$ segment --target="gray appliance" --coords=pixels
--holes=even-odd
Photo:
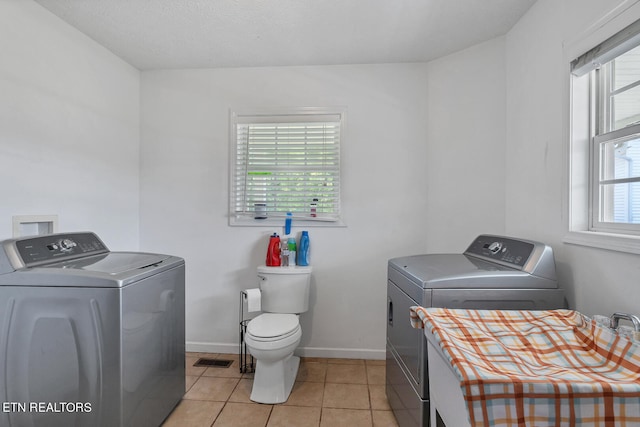
[[[417,426],[429,426],[429,392],[426,339],[422,330],[411,328],[409,317],[410,306],[487,309],[554,309],[567,307],[564,293],[558,286],[552,249],[543,243],[499,236],[479,235],[463,254],[427,254],[391,259],[388,263],[388,312],[386,358],[386,395],[400,427]]]
[[[181,399],[185,390],[185,341],[184,330],[185,308],[185,265],[183,259],[167,255],[132,252],[111,252],[93,232],[78,232],[14,239],[0,242],[0,355],[0,425],[11,427],[68,427],[159,426]]]

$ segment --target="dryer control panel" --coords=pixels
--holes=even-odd
[[[505,264],[520,269],[524,266],[531,255],[534,251],[535,243],[496,236],[481,235],[477,237],[465,252],[466,255],[478,256],[491,261],[500,261],[501,264]]]
[[[543,277],[552,280],[557,280],[556,275],[555,262],[552,248],[546,244],[534,241],[525,240],[492,235],[479,235],[472,243],[463,254],[465,255],[477,258],[520,270],[536,276]]]
[[[3,242],[3,248],[8,258],[14,269],[36,266],[51,262],[55,262],[110,252],[102,241],[93,232],[78,232],[76,233],[62,233],[14,239]]]

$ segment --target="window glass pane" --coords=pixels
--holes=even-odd
[[[614,90],[617,90],[640,80],[640,45],[626,53],[615,59],[614,74],[613,78],[614,86]]]
[[[610,121],[609,126],[605,126],[608,131],[620,129],[630,124],[640,121],[640,46],[639,46],[618,57],[609,63],[602,70],[610,76],[611,86],[609,94],[610,98]],[[602,112],[605,113],[608,108],[605,107]]]
[[[640,85],[627,90],[613,96],[612,102],[613,112],[613,130],[621,129],[630,124],[640,121]],[[640,73],[640,69],[636,72]]]
[[[601,186],[602,193],[601,195],[602,203],[600,215],[603,222],[640,224],[640,182],[625,183],[611,184]]]
[[[601,144],[601,172],[600,181],[619,179],[634,178],[640,177],[640,136],[633,139],[620,141],[621,140],[608,141]]]

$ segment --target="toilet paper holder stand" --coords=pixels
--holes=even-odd
[[[240,373],[251,373],[255,372],[255,362],[253,357],[247,350],[246,343],[244,339],[247,329],[247,325],[252,318],[247,318],[245,310],[248,295],[244,290],[240,291],[239,318],[239,361]]]

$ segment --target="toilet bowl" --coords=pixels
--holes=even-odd
[[[250,399],[256,402],[270,404],[282,403],[287,400],[295,381],[300,361],[294,353],[301,341],[302,331],[299,321],[299,314],[307,311],[309,307],[309,298],[311,266],[273,267],[260,266],[258,270],[261,303],[263,313],[249,321],[244,339],[248,351],[256,360],[256,366]]]
[[[300,361],[299,357],[292,355],[301,341],[302,331],[298,321],[298,316],[294,314],[263,313],[249,322],[245,339],[246,344],[249,351],[257,361],[252,390],[250,399],[257,402],[272,404],[285,402],[289,395],[294,384]]]

